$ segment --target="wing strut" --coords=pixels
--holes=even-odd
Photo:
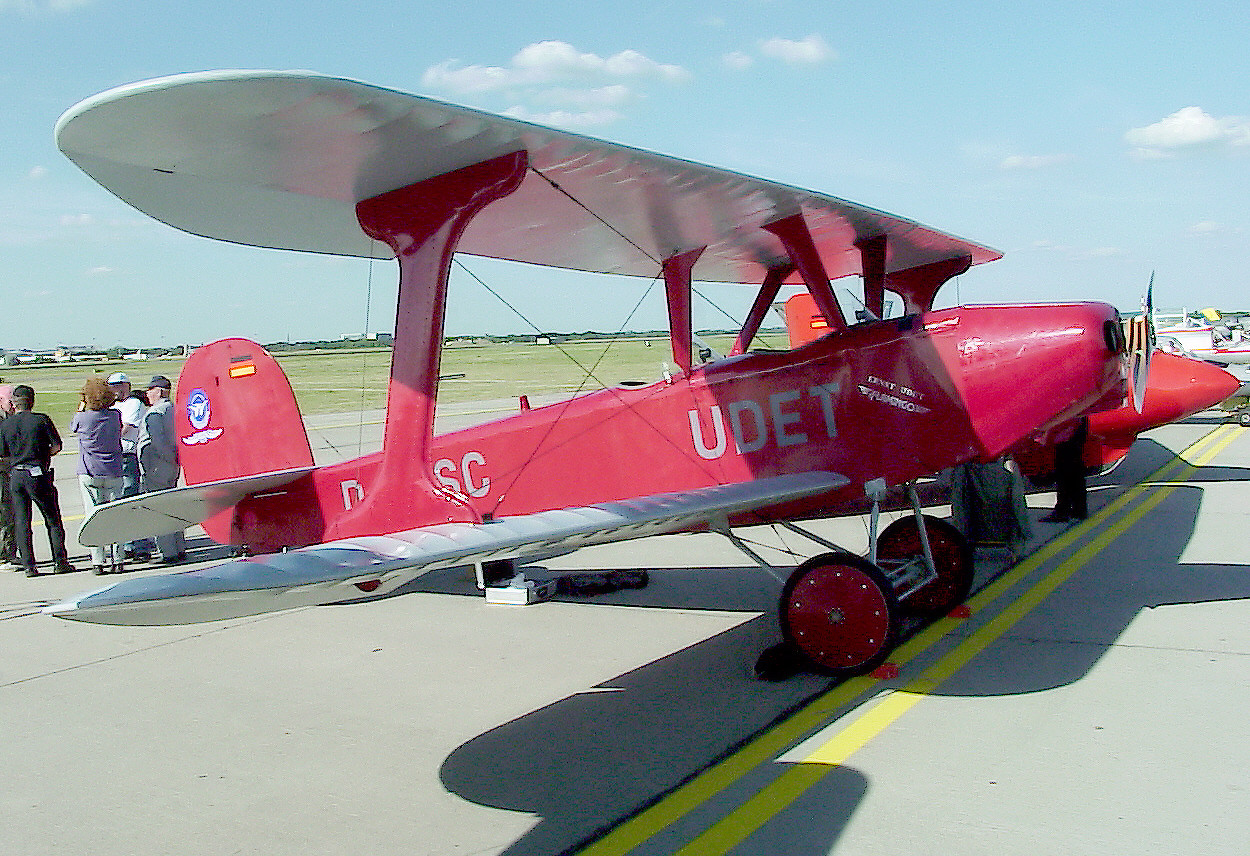
[[[674,361],[684,374],[689,374],[692,363],[691,273],[693,267],[705,248],[701,248],[677,254],[666,259],[662,266],[665,281],[668,304],[671,344]]]
[[[890,289],[903,297],[906,315],[932,310],[934,296],[941,286],[951,278],[968,271],[973,257],[965,255],[889,273],[885,278]]]
[[[472,218],[487,205],[512,193],[520,186],[529,162],[526,152],[518,151],[431,178],[363,201],[357,204],[357,218],[367,235],[392,247],[401,268],[382,460],[371,483],[363,486],[365,496],[325,536],[330,539],[409,528],[415,518],[427,521],[476,522],[478,518],[468,504],[434,483],[429,462],[449,271],[457,241]]]
[[[765,230],[775,235],[782,243],[802,277],[817,306],[832,329],[843,329],[848,325],[834,294],[827,272],[801,214],[796,214],[762,226]]]
[[[884,317],[884,294],[886,249],[887,239],[885,235],[859,239],[855,243],[861,254],[865,308],[879,319]]]
[[[776,297],[782,284],[795,270],[794,264],[788,262],[778,266],[770,267],[757,295],[746,321],[729,353],[730,357],[745,353],[758,332],[763,320]]]

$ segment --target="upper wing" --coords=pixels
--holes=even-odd
[[[848,484],[844,476],[826,472],[813,472],[589,506],[540,512],[478,524],[441,524],[389,535],[354,538],[175,574],[130,578],[43,609],[60,617],[111,624],[172,624],[222,619],[387,593],[430,570],[497,559],[533,557],[561,550],[689,529],[725,516],[830,492]]]
[[[233,506],[250,494],[283,486],[312,471],[314,467],[302,467],[156,491],[114,501],[91,508],[79,531],[79,542],[85,546],[100,546],[131,541],[140,538],[176,532],[205,521],[217,513]]]
[[[1000,258],[999,252],[879,211],[822,194],[363,83],[300,72],[224,71],[180,75],[119,87],[81,102],[61,116],[56,132],[59,148],[93,178],[134,207],[186,231],[237,243],[389,259],[391,249],[364,236],[354,216],[356,202],[487,159],[525,149],[532,167],[518,191],[485,209],[471,222],[457,248],[460,252],[588,271],[655,276],[660,259],[703,246],[697,280],[760,283],[768,265],[786,256],[780,241],[758,227],[801,212],[831,279],[862,272],[857,239],[887,235],[886,273],[968,255],[974,264]]]

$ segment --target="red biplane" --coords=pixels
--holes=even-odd
[[[382,450],[355,460],[315,468],[289,385],[276,362],[255,343],[234,338],[215,342],[191,355],[177,384],[176,407],[187,486],[102,507],[83,525],[83,543],[110,542],[199,523],[216,541],[244,546],[253,555],[209,568],[121,581],[46,609],[61,617],[120,624],[171,623],[217,619],[384,594],[435,568],[524,559],[603,542],[833,513],[964,461],[996,458],[1036,432],[1124,400],[1125,341],[1117,311],[1103,303],[930,308],[943,282],[1000,253],[904,219],[821,194],[357,82],[302,73],[231,71],[177,76],[117,88],[72,107],[57,125],[60,149],[102,185],[141,211],[191,233],[251,245],[398,259],[399,294]],[[433,426],[449,269],[455,252],[596,272],[663,279],[676,373],[648,385],[603,389],[435,438]],[[822,552],[793,570],[780,597],[780,619],[786,644],[824,672],[848,673],[871,669],[887,655],[905,614],[945,612],[966,596],[973,572],[965,542],[949,524],[919,513],[897,520],[873,541],[868,559],[842,551]],[[692,355],[691,280],[754,284],[758,296],[728,356],[702,365]],[[789,351],[753,351],[750,345],[783,283],[804,285],[830,326],[826,337]],[[865,321],[847,321],[830,280],[861,276]],[[886,291],[902,299],[903,317],[880,321]]]

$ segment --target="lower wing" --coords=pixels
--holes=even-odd
[[[480,523],[447,523],[381,536],[359,537],[172,574],[127,579],[44,608],[44,612],[63,618],[110,624],[176,624],[232,618],[304,606],[331,603],[387,593],[432,570],[499,559],[526,558],[592,545],[686,530],[732,515],[832,492],[849,484],[845,476],[827,472],[812,472],[579,507],[539,512]]]

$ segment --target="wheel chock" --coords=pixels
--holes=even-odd
[[[886,662],[870,673],[870,677],[879,680],[891,680],[897,678],[900,672],[900,668],[896,663],[890,662]]]

